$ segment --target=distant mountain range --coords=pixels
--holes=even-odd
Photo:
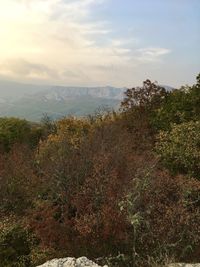
[[[0,81],[0,116],[13,116],[27,119],[33,121],[39,121],[44,114],[47,114],[54,119],[67,115],[84,116],[95,112],[97,109],[102,107],[117,108],[123,98],[123,95],[126,89],[124,88],[117,88],[109,86],[103,87],[76,87],[54,86],[47,86],[17,83],[16,82]]]
[[[117,88],[109,86],[103,87],[76,87],[54,86],[37,85],[20,83],[8,81],[0,81],[0,117],[6,116],[9,117],[13,116],[16,117],[24,118],[31,121],[40,121],[40,120],[44,114],[48,114],[53,120],[67,115],[84,116],[95,112],[99,108],[109,107],[114,109],[118,108],[120,103],[123,98],[126,88]],[[168,91],[172,88],[166,86]]]

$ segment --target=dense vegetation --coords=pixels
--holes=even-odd
[[[40,124],[31,124],[26,121],[13,118],[0,118],[0,264],[4,267],[19,267],[34,266],[54,257],[79,256],[84,255],[94,259],[98,258],[115,266],[149,266],[172,259],[176,261],[197,261],[200,257],[200,111],[200,74],[196,84],[168,92],[163,88],[147,79],[141,87],[127,90],[119,112],[100,111],[93,115],[82,119],[67,117],[54,122],[45,116]]]

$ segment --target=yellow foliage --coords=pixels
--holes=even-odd
[[[47,140],[41,142],[39,148],[39,154],[42,155],[53,157],[55,151],[62,154],[63,149],[67,148],[66,147],[66,146],[70,147],[74,149],[78,149],[81,143],[85,136],[86,136],[92,131],[92,127],[88,120],[82,118],[80,119],[72,117],[68,117],[60,120],[56,123],[57,130],[55,134],[50,134],[47,139]]]

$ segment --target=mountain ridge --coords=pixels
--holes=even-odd
[[[46,113],[54,119],[68,115],[85,116],[94,112],[97,108],[105,106],[112,108],[116,108],[123,97],[123,94],[126,88],[117,88],[109,86],[96,87],[56,86],[48,86],[28,84],[21,84],[17,82],[0,81],[0,116],[8,116],[6,117],[14,116],[27,119],[33,121],[39,121],[44,114]]]
[[[121,88],[109,86],[84,87],[74,86],[40,85],[26,84],[10,81],[0,81],[0,116],[14,117],[12,116],[23,118],[32,121],[39,121],[44,114],[49,114],[53,120],[66,115],[85,116],[94,113],[98,108],[107,107],[111,109],[117,109],[124,96],[125,88]]]

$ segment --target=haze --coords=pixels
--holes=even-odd
[[[199,51],[200,35],[200,0],[194,0],[126,0],[122,1],[117,0],[0,0],[0,35],[1,39],[0,46],[0,71],[1,79],[30,83],[86,86],[103,86],[107,85],[120,86],[133,86],[148,78],[159,81],[159,83],[174,86],[193,83],[196,75],[200,68],[200,55]]]

